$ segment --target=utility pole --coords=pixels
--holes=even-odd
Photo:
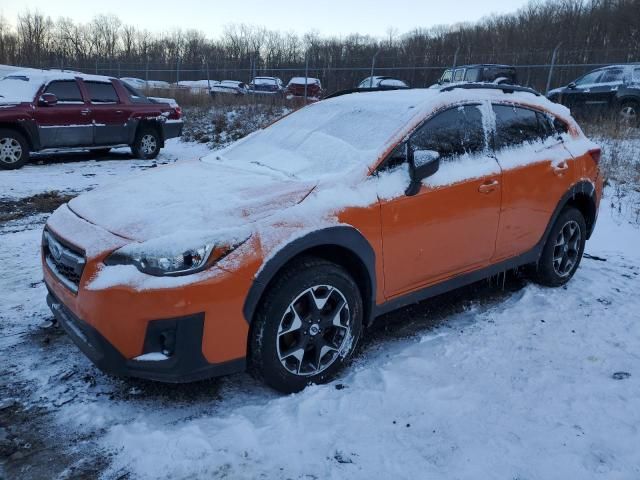
[[[546,93],[548,94],[551,84],[554,67],[556,62],[557,54],[557,53],[559,49],[562,44],[562,42],[560,42],[555,48],[553,51],[552,56],[551,63],[548,76],[546,88]]]
[[[381,50],[379,49],[378,49],[372,58],[371,72],[370,77],[370,88],[373,88],[373,79],[375,67],[376,59]]]
[[[307,104],[307,94],[308,74],[308,66],[309,68],[308,59],[308,51],[305,56],[305,82],[304,97],[304,101],[305,107]]]
[[[210,73],[208,61],[205,62],[206,67],[207,79],[208,91],[210,95],[211,93],[210,74]]]
[[[456,67],[457,65],[457,61],[458,55],[460,48],[460,46],[458,46],[455,51],[454,56],[452,68],[452,82],[453,80],[453,71]]]

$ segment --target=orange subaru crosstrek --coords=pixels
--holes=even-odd
[[[247,369],[273,387],[286,393],[329,379],[349,360],[365,327],[380,314],[518,266],[531,265],[536,280],[551,287],[565,284],[578,268],[586,241],[594,229],[602,188],[598,146],[587,140],[567,109],[523,87],[462,84],[439,88],[343,94],[309,106],[201,160],[159,168],[79,196],[54,212],[43,230],[42,257],[49,304],[56,318],[83,352],[104,371],[162,381],[185,382]]]

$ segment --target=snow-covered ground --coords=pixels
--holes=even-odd
[[[351,368],[330,385],[312,387],[299,394],[281,397],[243,374],[189,385],[167,385],[109,377],[99,372],[58,328],[40,328],[51,315],[45,303],[38,251],[44,214],[0,224],[0,454],[0,478],[124,478],[343,479],[431,478],[454,479],[640,479],[640,227],[619,211],[608,188],[594,237],[586,244],[588,256],[567,288],[549,290],[509,276],[504,287],[485,282],[382,317],[367,339]],[[14,172],[0,172],[0,197],[19,198],[50,190],[79,191],[127,176],[151,165],[116,151],[107,161],[95,162],[85,156],[45,159],[45,165],[32,165]],[[207,152],[204,146],[171,141],[156,162],[161,163],[197,157]]]
[[[0,172],[0,199],[9,198],[22,198],[47,191],[57,191],[67,193],[78,193],[109,182],[125,178],[147,169],[181,160],[191,160],[199,158],[211,152],[206,145],[192,142],[181,142],[178,138],[168,140],[165,147],[155,161],[141,160],[132,157],[130,149],[126,148],[113,149],[109,154],[98,160],[89,152],[71,152],[51,154],[36,154],[30,163],[18,170],[4,170]]]

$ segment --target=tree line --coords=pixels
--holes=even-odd
[[[600,64],[640,61],[640,0],[549,0],[534,1],[514,13],[489,16],[477,22],[421,28],[402,34],[391,28],[381,37],[354,34],[343,37],[323,36],[315,32],[300,35],[249,25],[228,25],[214,37],[197,30],[176,29],[165,33],[153,33],[124,23],[115,15],[97,15],[89,23],[77,23],[68,18],[53,19],[38,12],[24,11],[13,24],[0,16],[0,63],[40,68],[63,68],[112,75],[171,81],[209,78],[248,80],[255,74],[287,77],[303,74],[307,65],[310,76],[319,77],[329,91],[351,87],[368,75],[373,62],[376,74],[398,77],[415,86],[426,86],[437,80],[444,67],[469,63],[505,63],[517,65],[520,82],[542,89],[545,85],[553,50],[558,47],[553,85],[565,83]]]

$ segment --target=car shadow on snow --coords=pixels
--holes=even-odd
[[[35,165],[45,165],[67,163],[84,162],[94,160],[100,161],[105,160],[134,160],[136,159],[129,150],[123,149],[117,149],[109,152],[99,154],[94,151],[87,150],[60,151],[41,153],[34,153],[31,155],[30,164]]]
[[[389,342],[416,337],[440,327],[447,326],[447,320],[453,315],[464,312],[473,306],[498,303],[526,286],[527,281],[523,275],[517,272],[509,272],[400,309],[381,316],[367,329],[355,356],[355,361],[366,365],[367,356],[385,347]],[[78,376],[85,385],[102,384],[101,395],[107,395],[110,399],[131,402],[146,402],[161,401],[163,405],[190,404],[209,403],[213,401],[234,403],[233,396],[240,392],[244,395],[275,398],[277,394],[245,373],[184,384],[169,384],[133,378],[110,377],[100,371],[78,352],[78,362],[74,369],[87,370]],[[65,334],[56,335],[61,342],[68,343],[69,350],[75,348]],[[348,367],[333,383],[339,384],[341,377],[350,371]],[[61,376],[62,381],[69,381],[64,372]]]

